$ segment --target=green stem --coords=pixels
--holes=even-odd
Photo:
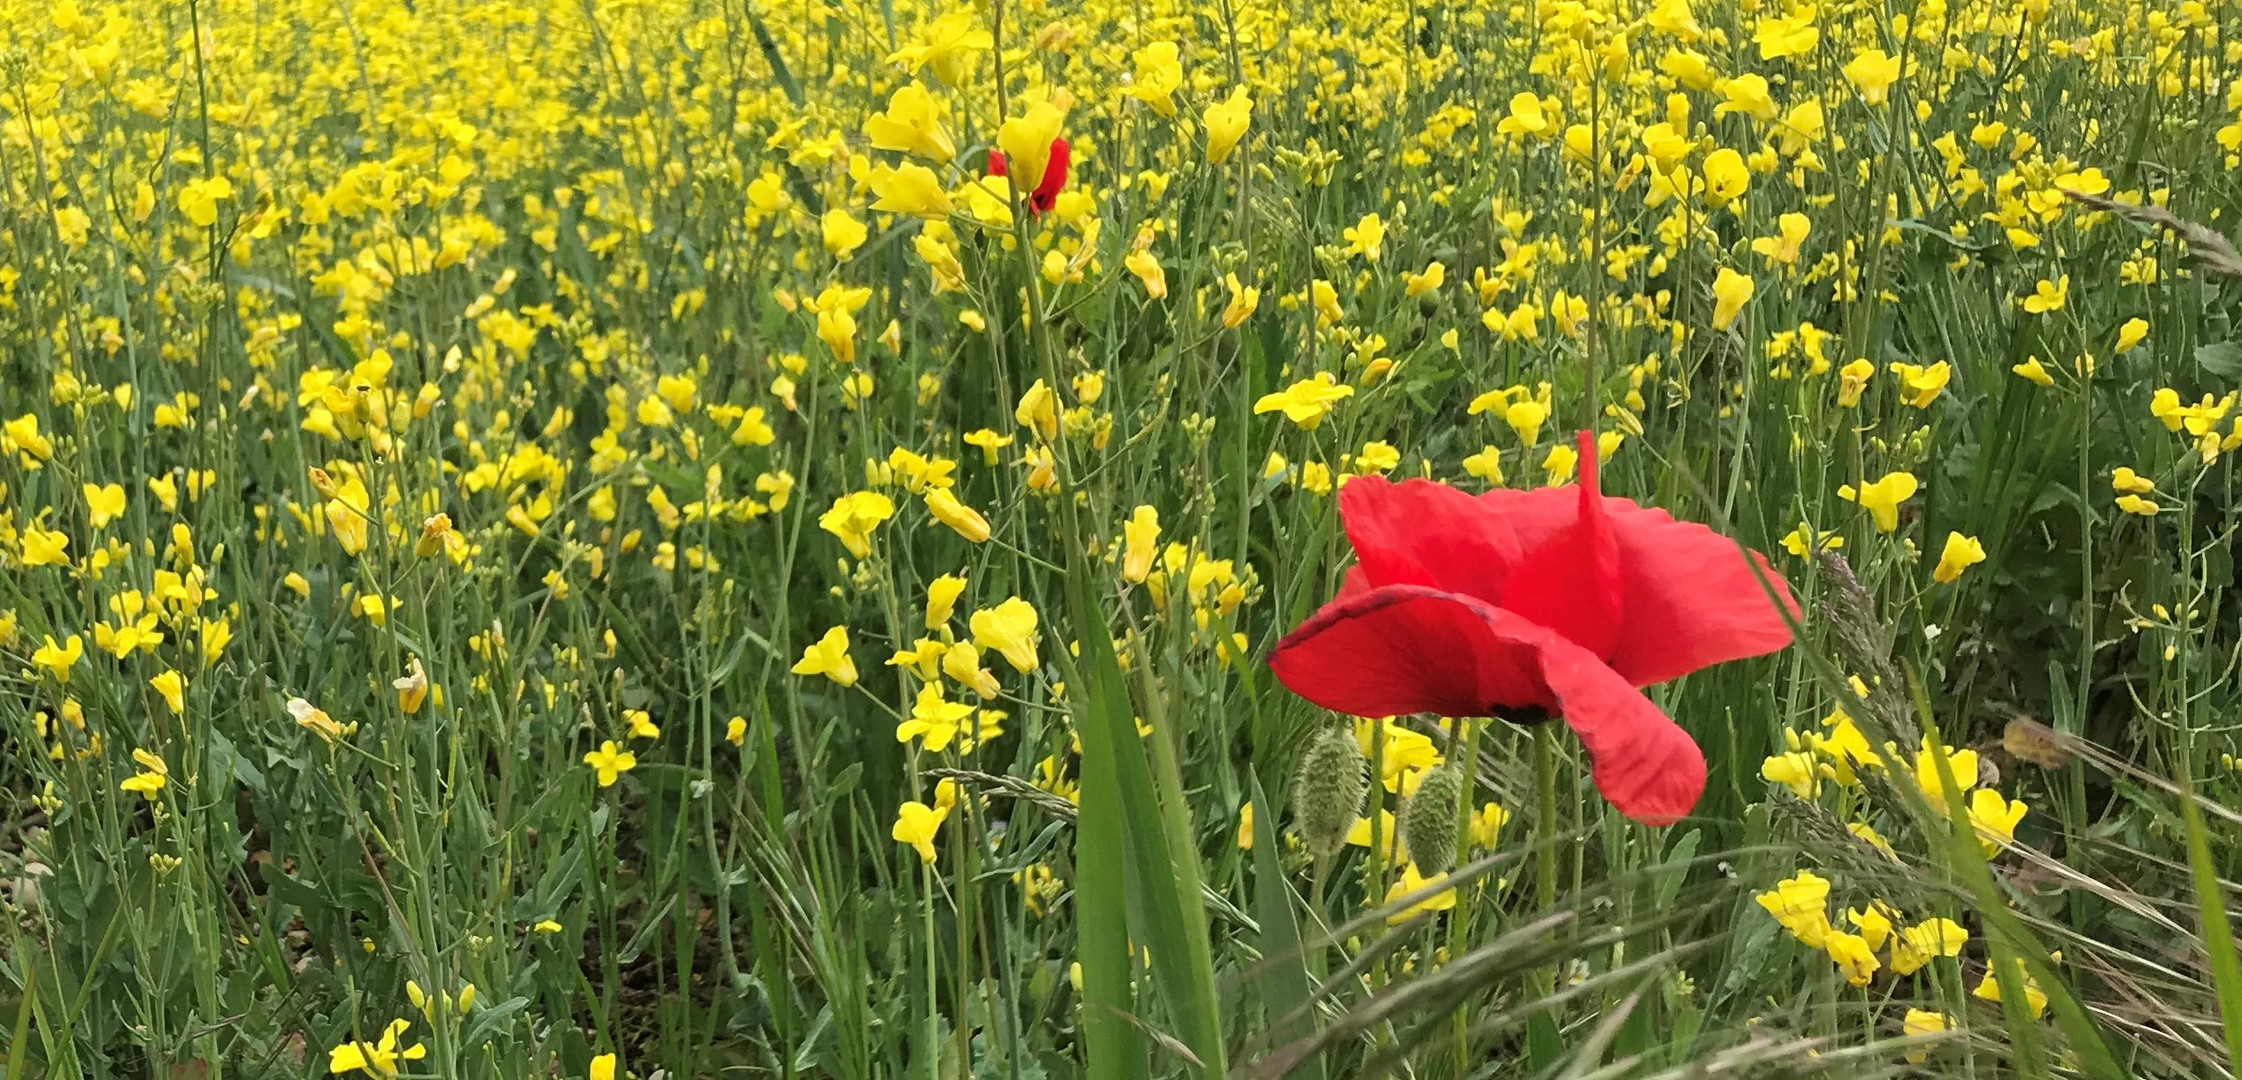
[[[1367,821],[1368,825],[1369,847],[1363,866],[1365,904],[1379,904],[1385,894],[1384,875],[1387,869],[1384,854],[1390,841],[1386,835],[1385,820],[1383,812],[1385,795],[1383,777],[1386,732],[1382,722],[1373,723],[1369,771],[1371,782]],[[1383,972],[1382,960],[1374,971]]]
[[[927,999],[927,1010],[925,1020],[925,1058],[929,1076],[939,1080],[941,1053],[939,1049],[938,971],[937,942],[934,910],[936,897],[931,864],[922,861],[920,868],[921,886],[925,901],[922,909],[925,935],[925,991]]]
[[[1536,906],[1538,914],[1546,914],[1555,908],[1557,885],[1556,829],[1557,806],[1555,772],[1555,736],[1550,722],[1533,726],[1533,764],[1537,790],[1538,810],[1535,821],[1536,857]],[[1534,975],[1543,995],[1554,994],[1556,984],[1554,967],[1543,967]]]
[[[1482,725],[1458,717],[1448,750],[1451,757],[1460,754],[1460,763],[1465,772],[1465,786],[1457,807],[1457,832],[1454,865],[1460,866],[1468,863],[1472,857],[1478,785],[1478,748]],[[1455,1008],[1452,1025],[1453,1075],[1463,1078],[1471,1073],[1469,1044],[1471,1000],[1467,998]],[[1449,923],[1449,956],[1461,956],[1469,948],[1477,903],[1467,900],[1458,906]],[[1471,894],[1483,895],[1484,882],[1472,885]]]

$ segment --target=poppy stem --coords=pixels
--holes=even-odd
[[[1533,765],[1536,782],[1538,803],[1535,824],[1536,854],[1535,858],[1537,910],[1546,916],[1555,906],[1557,882],[1556,822],[1557,808],[1555,773],[1556,768],[1553,723],[1533,725]],[[1544,968],[1535,975],[1543,995],[1555,993],[1555,968]]]

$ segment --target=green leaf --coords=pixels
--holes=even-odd
[[[1146,1051],[1140,1031],[1126,1019],[1132,1004],[1132,970],[1126,909],[1127,886],[1123,860],[1114,856],[1127,844],[1117,751],[1107,702],[1098,690],[1119,684],[1110,676],[1093,682],[1084,698],[1085,722],[1081,725],[1082,773],[1079,784],[1075,858],[1080,960],[1083,978],[1085,1047],[1088,1080],[1121,1080],[1146,1076]],[[1087,603],[1078,580],[1074,590],[1077,604]],[[1086,642],[1085,661],[1094,662],[1097,656]]]
[[[1694,861],[1702,835],[1699,830],[1691,829],[1676,842],[1665,862],[1653,871],[1654,910],[1665,911],[1673,908]]]
[[[1145,704],[1154,733],[1139,738],[1125,680],[1111,635],[1088,590],[1093,574],[1071,574],[1081,645],[1080,681],[1085,689],[1084,784],[1091,780],[1093,739],[1102,744],[1099,753],[1117,788],[1128,893],[1137,898],[1132,940],[1150,952],[1153,976],[1180,1031],[1180,1040],[1198,1060],[1200,1076],[1218,1079],[1225,1075],[1223,1042],[1197,854],[1192,841],[1180,778],[1173,756],[1172,733],[1150,697]],[[1147,747],[1163,756],[1157,787]]]
[[[2201,923],[2200,932],[2205,938],[2230,1068],[2242,1074],[2242,960],[2238,960],[2228,913],[2202,814],[2197,802],[2189,772],[2181,771],[2181,811],[2186,824],[2188,856]]]
[[[7,1080],[19,1080],[24,1074],[24,1053],[29,1033],[33,1001],[37,992],[35,979],[36,961],[30,950],[26,949],[23,954],[22,973],[22,992],[7,1059],[6,1070]]]
[[[1311,986],[1287,880],[1277,853],[1279,840],[1275,823],[1280,809],[1269,801],[1256,772],[1247,771],[1254,814],[1253,841],[1255,914],[1261,929],[1260,950],[1268,969],[1262,980],[1264,1002],[1270,1023],[1299,1011],[1299,1019],[1271,1028],[1267,1037],[1278,1045],[1313,1035],[1314,1010],[1308,1008]],[[1314,1056],[1293,1072],[1304,1080],[1320,1080],[1325,1074],[1322,1058]]]
[[[2035,1022],[2026,1014],[2021,984],[2026,975],[2040,987],[2076,1058],[2078,1071],[2097,1080],[2116,1080],[2126,1075],[2108,1049],[2098,1025],[2075,999],[2050,962],[2050,950],[2011,910],[1991,872],[1979,843],[1942,737],[1938,733],[1920,680],[1909,670],[1908,684],[1921,725],[1931,740],[1932,760],[1940,778],[1948,829],[1927,829],[1948,868],[1957,874],[1985,925],[2001,995],[2019,1071],[2026,1075],[2051,1075],[2042,1056]],[[1926,826],[1935,825],[1927,799],[1917,821]]]
[[[462,1038],[462,1045],[472,1047],[488,1040],[498,1032],[502,1021],[527,1007],[532,1002],[529,997],[517,995],[477,1012]]]
[[[2198,365],[2207,371],[2227,379],[2242,381],[2242,342],[2228,341],[2200,346],[2196,351],[2195,358]]]

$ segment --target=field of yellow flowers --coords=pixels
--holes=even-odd
[[[2242,890],[2242,618],[2232,548],[2242,524],[2242,7],[2219,0],[1334,0],[575,0],[0,0],[0,1068],[17,1077],[1066,1078],[2231,1077],[2242,1071],[2242,971],[2227,907]]]

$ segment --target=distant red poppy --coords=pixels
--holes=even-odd
[[[1709,529],[1598,491],[1593,439],[1579,434],[1579,485],[1529,491],[1495,490],[1478,497],[1429,481],[1359,477],[1340,490],[1340,511],[1357,558],[1336,597],[1279,643],[1270,666],[1286,687],[1324,708],[1361,717],[1424,712],[1455,717],[1494,716],[1528,722],[1559,714],[1587,748],[1597,789],[1627,817],[1652,825],[1671,824],[1692,810],[1706,782],[1706,761],[1691,737],[1637,690],[1713,664],[1777,651],[1792,640],[1787,623],[1734,543]],[[1798,606],[1762,556],[1751,554],[1793,614]]]
[[[1067,140],[1061,137],[1054,139],[1044,172],[1037,186],[1028,196],[1028,206],[1031,214],[1042,214],[1052,210],[1058,195],[1067,182],[1070,148]],[[987,174],[993,176],[1008,176],[1008,163],[1001,150],[989,148]]]

